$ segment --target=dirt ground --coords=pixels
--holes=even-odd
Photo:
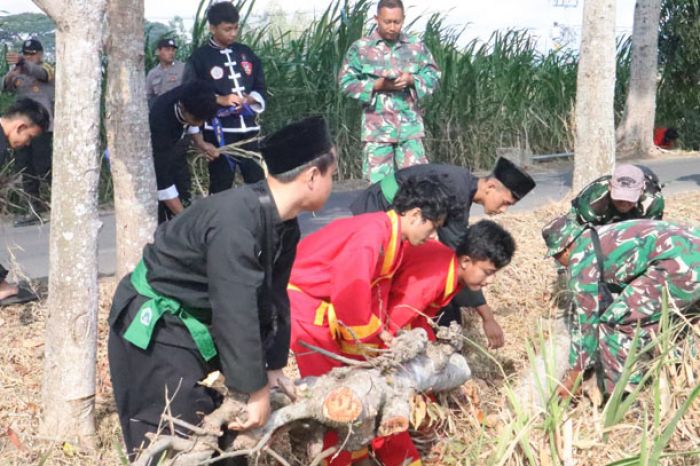
[[[506,334],[506,346],[485,355],[472,347],[465,350],[476,377],[451,399],[428,405],[425,418],[433,424],[428,428],[423,427],[417,437],[428,464],[490,464],[514,417],[507,399],[506,382],[516,383],[519,374],[528,369],[528,343],[539,339],[538,329],[561,312],[553,298],[556,275],[552,261],[543,259],[545,251],[540,235],[541,225],[567,208],[563,200],[530,213],[496,217],[515,237],[518,247],[513,263],[500,273],[485,294]],[[45,302],[0,309],[0,465],[44,464],[49,465],[95,465],[114,466],[123,464],[120,432],[112,398],[106,352],[107,314],[114,285],[113,279],[102,279],[101,284],[96,402],[100,450],[93,454],[79,453],[73,446],[59,444],[36,437],[40,418]],[[619,427],[608,432],[606,442],[600,427],[601,414],[598,408],[582,403],[568,412],[574,430],[573,461],[568,464],[587,465],[603,464],[632,455],[640,445],[640,430],[644,429],[639,409],[630,413]],[[668,197],[666,219],[700,226],[700,192]],[[680,423],[669,446],[675,450],[697,449],[700,436],[700,405],[696,402]],[[678,402],[697,384],[700,368],[697,363],[689,368],[689,376],[673,385],[673,396]],[[532,435],[530,442],[536,454],[535,463],[543,465],[555,464],[547,456],[549,439]],[[480,345],[485,345],[478,318],[467,316],[467,336]],[[505,450],[501,464],[528,464],[520,447]],[[700,458],[696,458],[673,464],[700,464]]]

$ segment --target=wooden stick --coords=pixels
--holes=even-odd
[[[303,341],[299,341],[300,344],[308,349],[319,353],[325,356],[347,365],[358,367],[365,367],[367,368],[374,366],[364,361],[360,361],[342,356],[331,352],[327,350],[313,345]]]

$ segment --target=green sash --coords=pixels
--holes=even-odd
[[[139,294],[150,299],[142,305],[124,334],[125,340],[146,351],[150,343],[153,331],[157,323],[166,311],[178,317],[188,330],[203,358],[208,361],[218,354],[213,340],[207,326],[195,317],[209,311],[186,308],[176,300],[159,294],[150,285],[147,278],[147,269],[142,259],[131,275],[131,283]]]
[[[399,189],[399,185],[397,181],[394,173],[386,176],[379,182],[381,190],[385,198],[390,204],[393,203],[394,198]]]

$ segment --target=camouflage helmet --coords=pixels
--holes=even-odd
[[[542,235],[548,250],[546,256],[551,257],[561,252],[574,241],[577,239],[580,234],[584,231],[585,227],[577,222],[575,216],[567,214],[556,218],[543,227],[542,231]]]

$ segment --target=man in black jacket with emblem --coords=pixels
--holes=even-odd
[[[262,65],[259,59],[249,47],[236,42],[239,28],[239,13],[231,3],[226,1],[211,5],[207,13],[210,31],[212,35],[208,42],[194,51],[187,63],[183,79],[183,83],[196,79],[208,80],[214,84],[218,95],[227,97],[228,101],[226,108],[221,109],[215,117],[204,124],[203,133],[193,134],[193,140],[200,150],[205,153],[209,161],[210,193],[214,193],[230,188],[233,182],[236,165],[240,166],[241,173],[246,183],[251,183],[263,179],[263,173],[255,162],[248,159],[237,159],[219,151],[219,147],[255,137],[261,131],[256,117],[265,110],[265,81]],[[256,144],[248,144],[246,148],[256,151]]]
[[[289,303],[286,289],[300,233],[296,217],[301,212],[319,210],[328,198],[337,164],[335,153],[324,118],[315,117],[287,126],[262,142],[262,153],[269,171],[269,179],[229,190],[198,201],[171,220],[160,225],[151,244],[144,248],[143,258],[133,273],[123,279],[116,290],[109,319],[110,329],[108,352],[115,399],[128,452],[131,456],[142,442],[146,433],[156,431],[165,403],[166,390],[173,399],[170,406],[173,415],[194,424],[218,406],[220,398],[216,393],[196,383],[213,370],[221,370],[229,390],[249,395],[247,421],[229,424],[229,429],[242,430],[263,425],[270,414],[269,393],[271,387],[278,384],[288,357],[290,336]]]

